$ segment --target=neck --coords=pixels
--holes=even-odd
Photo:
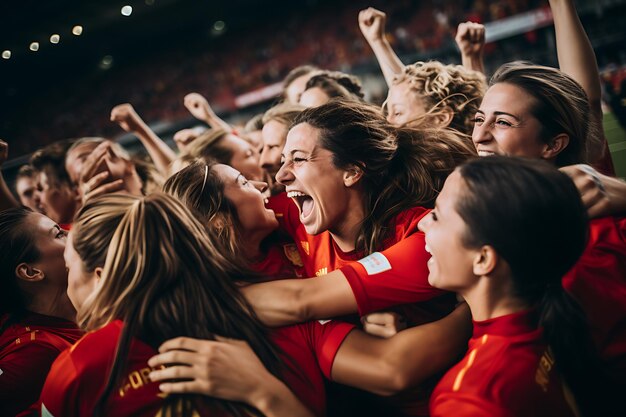
[[[242,238],[240,242],[241,248],[245,254],[246,258],[254,260],[263,257],[263,252],[261,246],[263,240],[269,236],[273,230],[259,230],[249,231],[242,234]]]
[[[528,305],[523,301],[516,297],[512,296],[511,288],[507,285],[493,285],[494,278],[484,277],[473,288],[461,293],[469,305],[472,315],[473,320],[478,321],[482,321],[518,312],[527,309]]]
[[[65,290],[57,292],[51,297],[47,294],[38,294],[31,297],[31,301],[27,306],[27,310],[39,314],[65,319],[74,322],[76,321],[76,311],[68,298]]]
[[[356,241],[362,226],[362,223],[365,217],[365,212],[362,201],[359,198],[358,201],[349,201],[346,205],[346,214],[342,221],[337,226],[329,230],[329,232],[335,242],[343,252],[349,252],[355,250]]]

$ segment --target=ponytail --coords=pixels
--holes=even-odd
[[[383,187],[380,193],[371,195],[371,207],[370,214],[363,222],[364,234],[370,238],[364,243],[365,251],[370,254],[379,248],[387,234],[390,221],[403,211],[416,206],[431,208],[449,174],[460,164],[476,155],[474,147],[453,131],[448,129],[417,130],[412,128],[406,127],[395,129],[397,148],[389,164]]]

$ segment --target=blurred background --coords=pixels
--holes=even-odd
[[[448,63],[460,63],[460,55],[453,40],[458,23],[469,20],[487,25],[486,66],[488,75],[507,60],[523,59],[557,67],[552,20],[546,0],[417,0],[375,1],[347,0],[131,0],[115,1],[23,0],[2,2],[0,8],[0,137],[9,143],[9,161],[2,166],[8,182],[33,151],[56,140],[86,136],[103,136],[118,139],[126,148],[141,150],[139,142],[109,120],[111,107],[129,101],[154,131],[168,142],[177,130],[199,124],[183,107],[183,95],[196,91],[205,96],[219,116],[234,124],[242,124],[274,103],[283,77],[297,65],[309,64],[359,75],[370,100],[380,104],[388,92],[374,56],[361,34],[357,22],[358,11],[371,5],[386,12],[388,39],[405,64],[433,58]],[[626,19],[626,0],[576,0],[579,15],[595,50],[604,83],[605,127],[618,175],[626,177]]]

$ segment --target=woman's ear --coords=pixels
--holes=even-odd
[[[542,159],[551,160],[557,157],[557,155],[563,151],[567,147],[569,143],[569,136],[565,133],[561,133],[551,139],[549,143],[545,145],[545,149],[543,151],[541,155]]]
[[[96,278],[98,281],[100,280],[102,275],[103,269],[102,267],[96,267],[94,271]]]
[[[433,120],[435,125],[440,128],[444,128],[448,127],[451,123],[454,117],[454,113],[449,107],[444,107],[441,111],[437,111],[436,113],[431,116]]]
[[[43,280],[45,278],[45,274],[41,269],[35,268],[28,264],[24,262],[18,264],[15,271],[16,276],[21,279],[28,282],[35,282]]]
[[[363,170],[359,167],[354,165],[344,171],[343,179],[345,187],[351,187],[359,182],[363,175]]]
[[[488,275],[492,273],[496,267],[499,261],[499,255],[492,246],[486,245],[481,247],[479,251],[475,255],[473,263],[473,271],[474,275],[483,276]]]

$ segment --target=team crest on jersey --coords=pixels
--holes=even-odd
[[[305,241],[301,241],[300,243],[304,251],[307,255],[310,255],[309,243]]]
[[[298,253],[297,246],[294,244],[285,244],[287,245],[283,245],[283,250],[285,255],[290,262],[295,266],[299,267],[303,267],[304,265],[299,252]]]

